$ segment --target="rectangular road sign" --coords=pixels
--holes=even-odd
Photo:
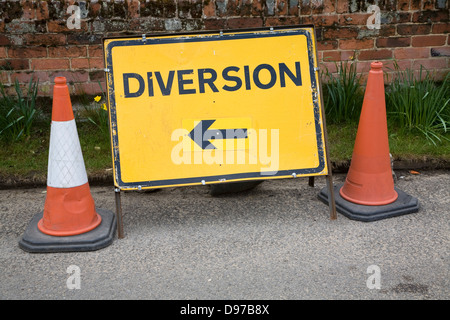
[[[297,27],[238,31],[191,33],[105,39],[104,41],[115,185],[123,189],[138,189],[265,179],[305,176],[328,175],[327,156],[324,139],[324,125],[321,102],[314,27]]]

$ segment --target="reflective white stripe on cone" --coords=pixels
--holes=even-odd
[[[85,166],[77,131],[75,120],[71,120],[69,121],[52,121],[51,128],[49,155],[47,178],[47,186],[58,188],[69,188],[79,186],[88,182],[88,178],[86,173]]]

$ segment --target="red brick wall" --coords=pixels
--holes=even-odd
[[[316,28],[320,61],[333,72],[335,66],[334,61],[349,60],[357,61],[359,72],[367,73],[371,60],[381,60],[389,68],[395,59],[401,68],[419,69],[421,65],[436,72],[437,79],[450,71],[449,0],[114,0],[87,0],[83,1],[67,0],[0,0],[0,80],[6,85],[11,85],[17,79],[24,84],[33,76],[39,78],[41,95],[51,95],[52,82],[55,76],[65,75],[72,84],[73,94],[95,94],[99,92],[98,81],[104,82],[101,38],[107,35],[125,35],[147,33],[277,26],[281,25],[314,24]],[[81,13],[80,29],[69,29],[66,23],[71,14],[66,12],[69,5],[78,5]],[[369,29],[366,22],[373,13],[367,13],[368,6],[376,4],[380,10],[380,28]]]

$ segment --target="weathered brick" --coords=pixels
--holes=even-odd
[[[299,0],[290,0],[288,1],[289,5],[288,13],[289,15],[298,16],[299,10]]]
[[[436,9],[447,9],[449,8],[448,3],[448,1],[446,0],[436,0]]]
[[[382,49],[380,50],[368,50],[360,51],[358,55],[358,59],[361,60],[379,60],[388,59],[392,58],[392,51],[387,49]]]
[[[425,23],[448,21],[449,17],[449,15],[448,10],[432,10],[434,11],[428,10],[430,11],[423,11],[415,12],[412,17],[412,22]]]
[[[289,4],[289,0],[276,0],[276,11],[278,15],[283,16],[288,14]]]
[[[67,23],[67,20],[53,20],[47,22],[47,28],[49,33],[68,33],[85,32],[89,31],[89,25],[87,21],[83,20],[80,21],[80,27],[79,29],[75,28],[70,29]]]
[[[263,20],[260,18],[249,18],[243,17],[241,18],[230,18],[227,20],[227,24],[228,28],[232,29],[243,28],[249,28],[262,27],[263,25]]]
[[[17,79],[23,83],[32,76],[32,67],[42,68],[34,73],[46,81],[58,72],[67,75],[76,86],[90,92],[98,91],[98,85],[89,82],[104,81],[102,38],[106,36],[133,35],[145,32],[233,29],[254,27],[311,24],[315,25],[319,61],[334,69],[334,61],[358,59],[358,70],[367,73],[371,60],[383,60],[385,69],[391,66],[393,62],[385,59],[395,58],[401,68],[417,67],[416,61],[432,69],[439,69],[441,75],[450,69],[449,49],[450,41],[450,32],[448,0],[271,0],[104,0],[98,1],[60,0],[34,0],[0,1],[0,65],[4,70],[1,80],[11,81]],[[82,10],[81,29],[69,29],[66,22],[70,15],[66,10],[70,4],[77,4]],[[368,29],[366,25],[368,17],[367,9],[370,4],[377,4],[381,10],[381,29]],[[51,86],[41,88],[51,95]]]
[[[39,1],[37,2],[36,13],[36,19],[39,20],[47,20],[49,17],[49,9],[48,2],[46,1]]]
[[[333,26],[333,25],[337,26],[338,24],[338,16],[334,15],[313,15],[311,16],[302,16],[301,18],[302,24],[312,24],[317,27],[326,26]]]
[[[285,17],[270,17],[266,18],[265,22],[265,26],[275,26],[292,25],[296,25],[300,24],[300,18],[298,17],[287,16]]]
[[[437,9],[444,9],[449,8],[448,5],[448,0],[436,0],[435,7]]]
[[[431,47],[431,51],[430,52],[432,57],[450,57],[450,47],[446,46],[448,47],[432,48]]]
[[[67,37],[67,44],[69,45],[73,44],[73,45],[94,44],[101,44],[102,42],[103,35],[101,34],[91,34],[81,33],[78,33],[74,34],[68,34]]]
[[[104,59],[102,58],[92,57],[94,58],[72,58],[71,61],[71,69],[103,69],[104,67]]]
[[[13,83],[17,80],[20,83],[28,83],[32,79],[35,81],[39,80],[39,82],[48,82],[50,79],[47,72],[43,71],[25,71],[21,72],[17,72],[13,73],[10,75],[11,79],[12,84]]]
[[[410,10],[421,10],[421,1],[423,0],[411,0],[410,6]]]
[[[352,27],[340,27],[336,28],[325,28],[323,32],[323,38],[326,39],[337,39],[356,38],[358,35],[358,28]]]
[[[140,16],[140,1],[138,0],[126,0],[127,2],[127,15],[128,19],[132,19],[137,18]]]
[[[56,47],[48,47],[49,57],[53,58],[64,57],[83,57],[87,56],[87,50],[85,46],[60,46]]]
[[[300,2],[300,14],[303,15],[311,15],[312,10],[310,0],[299,0]]]
[[[5,29],[8,33],[15,34],[37,33],[42,33],[46,32],[46,30],[45,21],[27,21],[15,20],[5,25]]]
[[[226,27],[226,19],[223,19],[220,18],[216,19],[205,19],[204,21],[204,25],[206,30],[216,30],[225,29]]]
[[[36,14],[35,5],[34,1],[25,1],[21,0],[20,3],[22,7],[22,15],[21,20],[32,20],[36,18]]]
[[[261,16],[264,10],[263,7],[263,0],[252,0],[252,6],[251,15],[254,16]],[[216,4],[217,2],[217,0],[216,0]]]
[[[323,54],[323,60],[324,62],[329,61],[336,61],[353,60],[355,57],[355,52],[353,51],[347,51],[338,50],[334,51],[324,51]]]
[[[347,0],[337,0],[336,11],[338,13],[345,13],[349,12],[349,1]]]
[[[93,71],[89,72],[89,77],[90,81],[105,81],[105,72],[102,70],[95,70],[97,71]]]
[[[394,58],[398,60],[407,59],[411,59],[428,58],[430,55],[430,50],[427,48],[401,48],[397,49],[394,49]]]
[[[83,70],[72,71],[66,70],[62,71],[58,70],[59,71],[50,72],[49,75],[50,78],[53,79],[57,77],[61,76],[65,77],[68,83],[80,83],[88,82],[89,80],[89,74],[87,71]]]
[[[327,61],[340,61],[341,59],[341,55],[340,51],[328,51],[323,53],[323,57],[322,58],[324,62]]]
[[[435,0],[422,0],[422,10],[430,10],[434,9],[435,5]]]
[[[397,33],[400,35],[418,35],[429,34],[431,30],[431,25],[429,24],[400,24],[398,25],[397,26]]]
[[[104,69],[104,60],[103,58],[99,58],[93,57],[94,58],[89,58],[89,65],[90,69]]]
[[[367,21],[371,14],[361,13],[353,13],[351,14],[345,14],[339,15],[339,23],[342,25],[360,25],[365,26],[367,23]]]
[[[450,31],[450,23],[434,23],[432,27],[432,33],[436,34],[440,34],[449,33]]]
[[[7,58],[8,54],[7,56],[7,48],[5,47],[0,47],[0,59],[4,59]]]
[[[202,19],[184,19],[181,21],[182,25],[182,30],[190,31],[201,30],[203,29],[203,23]]]
[[[10,58],[42,58],[47,57],[47,48],[45,47],[12,47],[8,49],[8,54]]]
[[[66,36],[63,34],[25,34],[23,37],[24,43],[28,45],[37,45],[54,46],[65,45],[66,43]]]
[[[447,68],[447,58],[445,57],[435,57],[437,58],[415,60],[413,65],[412,68],[418,70],[419,70],[421,66],[426,69],[430,70],[431,69],[440,69]]]
[[[393,14],[393,18],[391,23],[407,23],[411,22],[411,20],[412,14],[409,12],[396,12],[394,13]]]
[[[412,47],[416,47],[439,46],[444,45],[446,40],[446,36],[444,35],[429,35],[425,36],[422,35],[418,36],[413,36],[412,39]]]
[[[134,31],[142,33],[142,31],[151,30],[152,32],[165,30],[164,21],[166,21],[162,18],[146,17],[145,18],[133,19],[133,20],[129,22],[129,26],[128,27],[130,31]]]
[[[177,5],[175,0],[152,0],[148,1],[141,1],[140,12],[140,17],[148,16],[157,17],[172,18],[176,17]]]
[[[215,2],[212,0],[208,0],[210,1],[205,1],[203,4],[203,13],[206,18],[215,17],[216,15],[216,9]]]
[[[69,59],[64,59],[60,58],[62,59],[32,59],[31,62],[31,68],[34,70],[60,70],[69,69],[70,66]]]
[[[376,46],[380,48],[387,47],[406,47],[410,46],[411,41],[411,37],[389,37],[385,38],[377,38],[376,42]]]
[[[88,49],[88,56],[91,57],[103,57],[103,47],[100,45],[91,45],[87,47]]]
[[[102,93],[101,88],[98,83],[93,83],[90,82],[86,83],[78,83],[74,84],[73,89],[73,94],[76,95],[95,95],[100,94]],[[106,87],[105,83],[101,83],[102,88]]]
[[[329,40],[325,41],[321,41],[317,42],[317,48],[319,51],[328,50],[336,50],[338,47],[338,41],[336,40]]]
[[[389,60],[383,61],[383,70],[386,72],[394,71],[396,68],[397,66],[399,70],[403,70],[410,69],[411,67],[411,65],[414,60],[410,60],[406,59],[407,60]]]
[[[164,22],[164,26],[165,30],[170,31],[180,31],[182,28],[182,23],[180,19],[176,18],[172,19],[165,19]]]
[[[87,58],[72,58],[71,61],[71,69],[77,70],[75,69],[89,69],[89,59]]]
[[[233,15],[244,16],[251,16],[252,14],[253,0],[232,0],[233,2],[231,6],[227,6],[231,11],[228,11],[230,16],[232,11],[233,12],[234,12]],[[230,4],[230,0],[229,3]]]
[[[403,11],[408,11],[410,6],[410,0],[397,0],[397,9]]]
[[[29,60],[27,59],[4,59],[0,60],[0,69],[3,70],[29,70],[30,68]]]
[[[11,43],[9,38],[6,35],[0,34],[0,44],[1,46],[10,45],[10,43]]]
[[[349,40],[342,39],[344,40],[339,40],[339,49],[350,50],[370,49],[374,47],[374,40],[372,39],[365,39],[361,40],[355,39],[347,39]]]
[[[234,16],[238,16],[240,15],[241,7],[241,1],[239,0],[223,0],[225,1],[221,1],[220,8],[221,13],[223,13],[223,16],[231,17]],[[267,0],[266,3],[266,8],[267,10],[267,5],[273,8],[275,7],[274,2],[276,0]]]
[[[334,0],[322,0],[322,7],[320,12],[323,13],[334,13],[336,10],[336,1]]]
[[[336,73],[337,71],[337,66],[335,62],[321,62],[320,65],[320,69],[326,72],[332,73]]]

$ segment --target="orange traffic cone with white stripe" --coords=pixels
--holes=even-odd
[[[24,250],[32,252],[79,251],[95,250],[110,244],[112,240],[112,234],[114,230],[115,218],[111,212],[100,209],[96,209],[94,200],[91,194],[71,103],[68,87],[64,77],[56,77],[53,93],[53,102],[47,180],[47,193],[43,213],[36,215],[32,221],[19,244]]]
[[[38,227],[43,233],[55,236],[70,236],[90,231],[99,225],[101,221],[100,215],[96,213],[93,199],[91,195],[75,121],[68,89],[65,78],[58,76],[55,80],[49,153],[47,180],[47,197],[45,202],[43,219],[39,221]]]
[[[339,185],[336,189],[336,210],[351,219],[365,221],[373,221],[418,211],[418,201],[394,186],[389,150],[384,84],[382,66],[382,62],[372,62],[369,74],[354,148],[350,167],[344,184]],[[318,198],[327,203],[327,188],[323,188]]]

